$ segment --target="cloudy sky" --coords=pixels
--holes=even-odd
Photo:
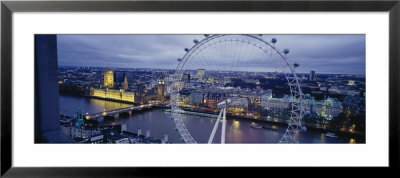
[[[194,45],[193,39],[201,40],[205,38],[203,35],[57,35],[58,45],[59,66],[66,66],[124,67],[133,68],[160,68],[175,69],[178,63],[177,59],[183,57],[185,53],[184,48],[190,48]],[[291,52],[286,56],[291,62],[300,64],[298,72],[308,72],[313,69],[318,73],[335,73],[358,74],[365,74],[365,35],[263,35],[262,37],[268,41],[272,38],[278,38],[276,46],[281,49],[288,48]],[[231,56],[242,56],[241,58],[248,54],[241,51],[247,51],[247,47],[233,45],[230,50],[239,52]],[[207,65],[215,65],[210,62],[206,61]],[[254,63],[253,65],[248,64],[248,66],[258,66]],[[211,53],[203,56],[209,56],[214,53]],[[214,50],[218,51],[218,45]]]

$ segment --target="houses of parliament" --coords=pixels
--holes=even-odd
[[[158,83],[157,90],[153,95],[149,96],[143,96],[142,97],[140,93],[136,93],[135,97],[135,92],[130,90],[127,77],[124,73],[123,78],[123,85],[116,85],[115,79],[114,70],[109,68],[104,70],[104,88],[96,88],[90,87],[90,96],[96,98],[120,101],[131,103],[146,103],[151,100],[159,101],[164,102],[165,85],[163,75],[158,79]]]
[[[96,89],[92,87],[90,89],[90,96],[105,99],[115,100],[127,102],[135,102],[135,96],[133,92],[129,92],[128,89],[128,83],[127,78],[128,77],[124,76],[124,82],[123,87],[118,89],[115,87],[114,80],[114,71],[111,69],[106,69],[104,72],[104,88],[102,89]]]

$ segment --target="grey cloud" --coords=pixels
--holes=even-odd
[[[147,68],[175,68],[177,64],[177,58],[181,58],[185,53],[183,49],[193,47],[193,39],[203,40],[203,35],[58,35],[58,39],[59,65],[97,66],[128,67]],[[304,72],[315,70],[324,73],[358,73],[365,74],[365,35],[263,35],[263,39],[270,40],[273,36],[278,39],[277,47],[281,49],[287,48],[291,49],[288,57],[291,62],[301,64],[297,71]],[[254,60],[248,60],[246,65],[255,68],[261,66],[260,61]],[[218,62],[223,63],[223,61]]]

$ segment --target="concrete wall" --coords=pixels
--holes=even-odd
[[[72,140],[61,131],[59,120],[59,94],[57,80],[58,67],[57,44],[57,35],[35,35],[35,106],[35,143],[57,143],[72,142]]]

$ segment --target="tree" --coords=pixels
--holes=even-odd
[[[335,129],[341,129],[342,127],[346,122],[347,120],[348,122],[348,117],[343,113],[341,113],[341,114],[334,118],[332,120],[330,123]]]
[[[304,123],[313,124],[318,124],[322,125],[323,123],[324,118],[316,113],[312,113],[304,115],[302,120]]]
[[[354,130],[359,133],[365,133],[365,115],[358,115],[351,117],[350,120],[351,125],[355,124],[355,128]]]

